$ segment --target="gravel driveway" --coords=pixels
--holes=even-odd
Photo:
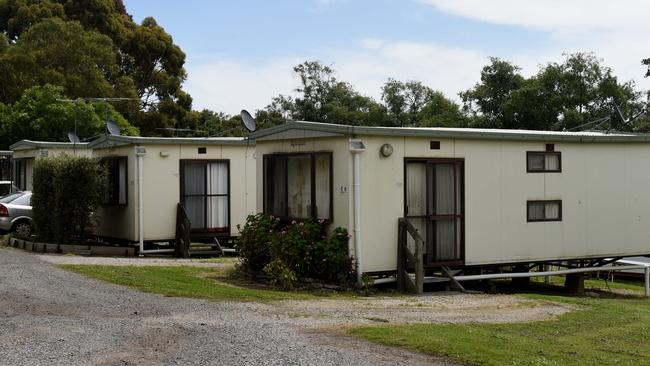
[[[469,295],[424,298],[409,300],[400,299],[370,300],[342,303],[334,301],[287,301],[268,304],[205,301],[148,294],[122,287],[92,280],[54,267],[37,256],[15,250],[0,248],[0,364],[5,365],[133,365],[137,364],[292,365],[453,365],[450,361],[377,345],[343,336],[340,330],[342,326],[359,323],[371,323],[378,317],[387,318],[399,308],[414,317],[410,309],[441,315],[424,317],[424,321],[512,321],[545,318],[568,310],[553,304],[536,306],[518,306],[513,297],[483,296],[464,298]],[[482,308],[484,319],[476,316]],[[386,319],[391,321],[410,320],[406,319]],[[475,314],[467,319],[463,314]]]

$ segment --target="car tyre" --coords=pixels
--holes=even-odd
[[[31,223],[27,221],[19,221],[14,227],[14,232],[18,237],[25,238],[29,238],[31,234]]]

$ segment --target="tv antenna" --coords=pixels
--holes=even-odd
[[[609,122],[609,126],[606,128],[606,132],[613,130],[617,130],[621,127],[632,124],[631,123],[646,112],[646,107],[644,106],[639,112],[628,119],[625,118],[620,108],[612,97],[611,103],[612,109],[610,115],[579,125],[567,130],[568,131],[586,131],[601,127],[605,122]]]
[[[240,113],[240,117],[242,121],[242,123],[246,129],[246,130],[250,132],[254,132],[256,129],[256,122],[254,118],[252,116],[247,110],[242,110]],[[240,127],[234,127],[223,131],[211,137],[219,137],[224,135],[231,131],[235,130],[236,129]]]
[[[193,129],[187,128],[156,128],[156,130],[163,131],[173,132],[177,137],[179,132],[182,133],[197,132],[204,133],[207,131]]]
[[[119,136],[121,132],[121,127],[114,121],[109,119],[108,112],[108,102],[116,102],[138,100],[137,98],[105,97],[84,97],[86,98],[70,99],[57,99],[58,102],[72,103],[76,105],[82,100],[96,102],[104,102],[105,126],[106,132],[110,134]],[[68,132],[68,139],[73,145],[73,150],[76,155],[76,144],[82,142],[77,133],[77,112],[75,107],[74,120],[74,131]]]
[[[641,111],[635,115],[634,115],[628,119],[625,118],[621,110],[612,97],[612,120],[611,127],[625,126],[630,124],[640,116],[646,112],[645,107],[641,109]]]

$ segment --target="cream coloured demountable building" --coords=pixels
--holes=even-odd
[[[90,156],[91,152],[88,148],[88,143],[82,142],[77,143],[61,142],[50,142],[26,140],[22,140],[10,146],[10,148],[13,152],[12,171],[12,179],[15,186],[24,191],[31,191],[33,187],[33,167],[36,160],[41,158],[66,154],[72,156]]]
[[[191,237],[195,240],[210,241],[214,238],[227,241],[238,235],[237,225],[243,224],[248,214],[255,212],[255,143],[242,137],[193,138],[161,138],[106,135],[88,143],[73,143],[42,142],[23,140],[11,146],[15,157],[14,180],[25,190],[31,190],[34,159],[63,154],[94,157],[98,159],[106,166],[108,175],[108,190],[103,204],[95,215],[97,223],[93,231],[97,236],[110,240],[128,243],[140,243],[141,249],[145,249],[144,242],[165,242],[173,240],[176,235],[177,205],[182,203],[191,225]]]
[[[200,138],[163,138],[118,136],[108,135],[91,142],[89,146],[93,156],[100,159],[107,165],[109,173],[109,191],[107,201],[98,214],[97,235],[132,242],[156,242],[173,240],[176,234],[177,204],[182,203],[190,221],[192,237],[197,239],[230,238],[238,234],[237,226],[244,223],[247,215],[255,212],[255,144],[247,139],[238,137]]]
[[[350,252],[361,266],[359,272],[384,276],[400,269],[398,249],[400,221],[407,219],[421,237],[423,270],[477,268],[523,264],[573,263],[577,266],[596,266],[615,258],[650,255],[650,135],[591,132],[563,132],[446,128],[400,128],[348,126],[308,122],[292,122],[254,133],[257,159],[257,210],[289,219],[314,218],[328,220],[332,227],[345,227],[351,233]],[[412,237],[408,236],[408,247],[414,246]]]

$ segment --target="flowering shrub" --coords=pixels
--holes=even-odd
[[[244,226],[237,225],[240,235],[236,241],[235,246],[241,256],[243,265],[253,272],[261,272],[270,261],[269,245],[276,232],[281,226],[279,220],[264,214],[253,214],[248,216]]]
[[[300,222],[283,223],[277,218],[263,214],[255,214],[248,217],[244,227],[238,227],[240,235],[235,244],[242,258],[242,265],[254,273],[263,273],[268,277],[271,284],[278,287],[293,288],[298,280],[308,278],[341,285],[348,285],[353,277],[354,271],[353,263],[349,255],[348,242],[349,236],[345,228],[335,228],[328,238],[326,224],[323,220],[307,220]]]

